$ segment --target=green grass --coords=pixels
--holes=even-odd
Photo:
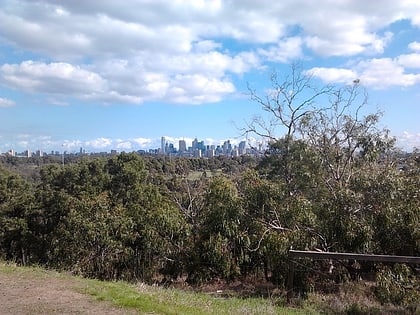
[[[238,298],[226,298],[213,296],[203,293],[198,293],[173,289],[166,289],[144,285],[140,286],[136,286],[121,282],[104,282],[93,280],[89,280],[85,289],[86,293],[90,294],[100,300],[110,301],[117,306],[133,308],[143,313],[166,314],[170,315],[175,314],[192,314],[196,315],[219,314],[283,314],[287,315],[310,314],[317,314],[314,312],[307,310],[279,307],[272,300],[255,298],[244,299]]]
[[[0,272],[4,274],[14,274],[17,276],[21,275],[26,278],[34,277],[39,278],[51,277],[58,278],[65,278],[69,275],[52,270],[47,270],[37,266],[25,266],[27,267],[18,266],[13,263],[8,263],[0,260]]]

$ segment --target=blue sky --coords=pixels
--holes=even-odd
[[[161,135],[177,145],[180,138],[189,141],[196,137],[208,144],[219,144],[228,139],[235,143],[242,140],[240,129],[253,117],[261,113],[261,108],[246,95],[248,83],[262,92],[270,86],[269,76],[273,71],[287,75],[292,63],[299,63],[304,71],[309,71],[320,84],[347,85],[357,78],[369,94],[369,110],[385,112],[381,122],[397,138],[399,147],[409,150],[420,145],[420,2],[416,0],[386,0],[376,1],[354,0],[285,0],[281,1],[205,0],[148,1],[144,0],[120,1],[106,0],[72,1],[42,0],[2,0],[0,4],[0,153],[10,150],[78,151],[81,146],[88,152],[116,150],[129,151],[159,147]]]

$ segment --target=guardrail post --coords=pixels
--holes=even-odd
[[[294,293],[293,286],[294,276],[295,262],[289,256],[289,264],[287,280],[287,303],[290,303],[292,298],[293,298]]]

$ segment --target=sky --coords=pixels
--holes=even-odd
[[[177,147],[180,138],[189,142],[194,138],[217,145],[228,139],[234,144],[244,139],[241,130],[252,118],[261,113],[261,106],[250,99],[247,85],[263,93],[270,88],[270,74],[274,71],[281,75],[290,73],[290,64],[297,64],[320,84],[347,85],[357,78],[369,94],[369,110],[384,112],[380,123],[396,137],[398,146],[407,151],[420,146],[420,0],[279,0],[133,0],[127,1],[105,0],[0,0],[0,152],[32,150],[78,152],[81,147],[87,152],[120,151],[133,151],[160,147],[160,138],[164,136]]]

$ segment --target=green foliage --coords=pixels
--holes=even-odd
[[[74,272],[85,276],[103,279],[130,279],[132,271],[128,268],[132,254],[132,249],[126,245],[134,238],[131,232],[133,224],[131,218],[126,215],[123,208],[113,206],[106,194],[99,194],[93,198],[89,198],[84,197],[80,199],[71,198],[70,202],[71,206],[65,225],[61,226],[59,235],[60,239],[56,239],[54,251],[55,258],[63,263]]]
[[[190,276],[190,281],[198,281],[207,280],[217,277],[231,280],[240,275],[240,265],[247,260],[245,249],[249,244],[247,235],[242,230],[243,213],[238,192],[233,182],[223,177],[215,177],[210,183],[209,189],[206,195],[204,206],[199,218],[201,228],[198,236],[199,240],[195,249],[193,264],[189,269],[193,271]],[[205,266],[205,269],[200,266]]]
[[[318,186],[320,171],[320,162],[310,147],[303,140],[296,140],[286,137],[270,143],[270,147],[265,156],[258,166],[260,173],[265,174],[270,179],[285,184],[289,194],[293,195],[306,193]]]
[[[383,303],[391,303],[416,309],[420,311],[418,303],[420,299],[420,283],[412,273],[409,267],[403,264],[397,264],[392,268],[386,266],[382,267],[378,274],[377,286],[375,292],[378,299]]]
[[[40,254],[37,249],[36,240],[36,231],[32,229],[37,222],[36,211],[31,186],[18,175],[11,173],[0,168],[0,255],[7,259],[19,262],[25,265],[38,259]]]
[[[345,314],[348,315],[377,315],[381,314],[380,310],[378,308],[364,307],[354,303],[345,310]]]

